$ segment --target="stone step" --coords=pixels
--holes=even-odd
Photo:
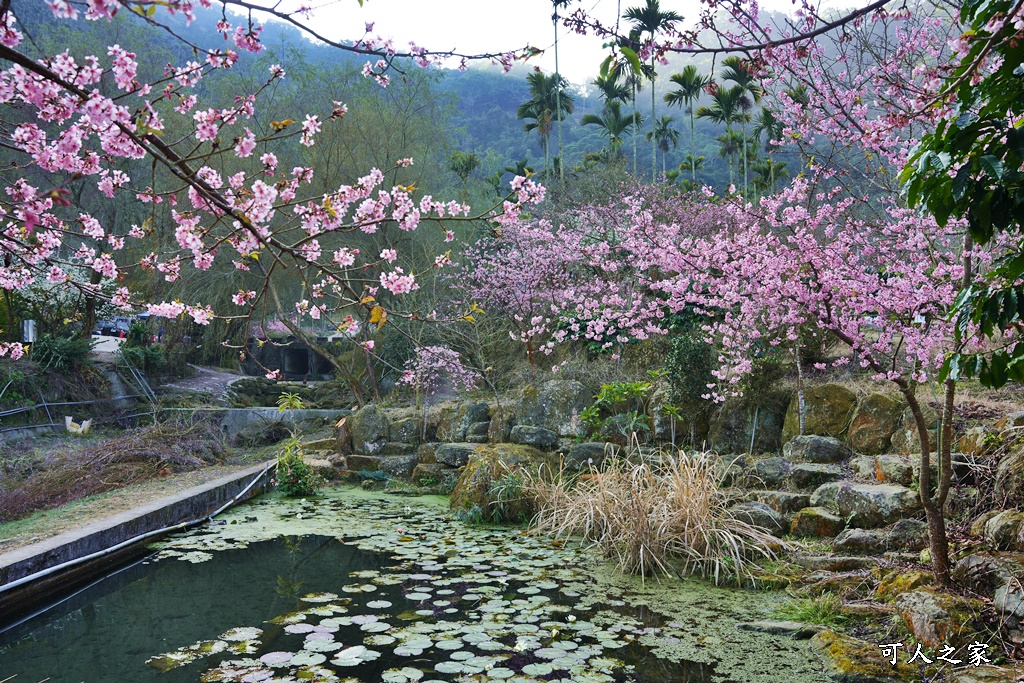
[[[764,503],[768,505],[778,512],[784,515],[795,513],[804,508],[810,506],[810,494],[805,492],[798,492],[771,490],[765,491],[754,491],[750,493],[748,497],[753,500]]]
[[[791,468],[787,482],[794,488],[803,490],[812,491],[824,484],[839,481],[847,477],[844,469],[836,465],[828,464],[797,464]]]

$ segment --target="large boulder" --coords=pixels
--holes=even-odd
[[[347,418],[347,425],[351,438],[353,451],[358,454],[371,455],[382,453],[390,435],[390,423],[386,414],[376,406],[371,404],[362,408]]]
[[[989,426],[977,426],[967,430],[957,443],[958,450],[967,455],[975,457],[983,457],[989,455],[996,450],[1001,441],[999,431]]]
[[[1021,537],[1024,530],[1024,512],[1013,510],[1006,510],[994,516],[986,522],[984,529],[984,535],[989,544],[996,549],[1019,550],[1024,550],[1024,538]]]
[[[876,528],[888,525],[900,519],[916,515],[922,509],[918,493],[906,487],[883,484],[861,484],[845,482],[839,487],[836,498],[836,507],[840,516],[848,520],[850,525],[865,528]]]
[[[582,437],[586,430],[579,416],[592,402],[592,395],[581,382],[571,380],[550,380],[540,386],[528,385],[521,389],[519,402],[517,424],[548,429],[563,437]]]
[[[751,498],[768,505],[777,511],[784,515],[795,513],[809,506],[810,494],[803,492],[775,491],[770,490],[768,491],[755,491],[750,494]]]
[[[815,435],[795,436],[783,446],[783,453],[786,458],[795,462],[801,462],[823,464],[834,464],[851,457],[853,453],[849,448],[837,439]]]
[[[977,591],[993,595],[993,605],[997,611],[1020,621],[1024,621],[1024,589],[1021,582],[1024,577],[1024,553],[994,552],[970,554],[960,559],[954,566],[951,573],[954,580]]]
[[[807,507],[797,512],[790,526],[790,534],[797,537],[834,538],[843,530],[844,521],[824,508],[816,507]]]
[[[781,437],[786,408],[786,398],[781,394],[776,401],[774,397],[763,404],[754,404],[748,397],[732,398],[727,400],[714,411],[710,419],[708,436],[711,449],[721,454],[758,453],[778,452],[782,442]],[[752,436],[754,445],[751,450]]]
[[[836,465],[824,464],[809,464],[801,463],[793,466],[789,474],[789,481],[792,487],[798,489],[812,491],[826,483],[842,480],[845,475],[843,469]]]
[[[1024,665],[1010,665],[1004,664],[999,666],[991,665],[984,665],[976,667],[968,667],[963,669],[951,671],[946,683],[1018,683],[1024,679]]]
[[[779,457],[761,459],[754,464],[750,480],[751,485],[771,489],[779,488],[789,476],[793,466],[789,460]]]
[[[447,406],[441,409],[437,430],[438,440],[452,442],[465,442],[470,434],[471,427],[477,423],[490,421],[488,404],[484,402],[464,402],[454,406]]]
[[[422,435],[422,422],[419,418],[410,417],[397,420],[390,425],[390,439],[395,442],[407,443],[415,446],[420,443]]]
[[[927,571],[908,569],[902,567],[892,570],[885,570],[878,567],[873,573],[878,579],[878,585],[874,593],[875,599],[886,602],[891,602],[898,595],[914,591],[921,588],[925,588],[934,583],[934,575]]]
[[[916,479],[913,463],[919,459],[893,454],[885,454],[876,457],[875,477],[878,482],[909,486]]]
[[[834,437],[841,440],[845,435],[857,404],[856,393],[838,384],[826,384],[804,389],[805,417],[805,434]],[[782,435],[782,442],[786,443],[799,434],[799,403],[798,396],[794,395],[786,412]]]
[[[418,463],[418,457],[414,454],[407,454],[405,455],[395,455],[383,456],[379,458],[378,470],[386,472],[393,477],[405,479],[409,479]]]
[[[834,549],[838,552],[862,553],[880,555],[888,551],[916,551],[925,548],[928,543],[927,525],[919,520],[903,519],[884,529],[874,529],[852,528],[844,530],[836,539]]]
[[[411,481],[414,485],[424,488],[434,489],[440,492],[447,492],[452,490],[459,476],[459,471],[446,465],[439,463],[424,464],[420,463],[412,470]]]
[[[477,445],[470,443],[451,443],[449,444],[440,444],[434,451],[434,461],[453,467],[463,467],[467,465],[472,454],[476,451]]]
[[[773,535],[777,535],[787,530],[781,515],[766,504],[758,502],[745,502],[733,506],[727,511],[736,519],[766,530]]]
[[[486,444],[475,446],[466,465],[461,473],[450,498],[451,510],[477,510],[485,521],[528,521],[534,513],[534,504],[530,496],[519,494],[512,499],[502,500],[500,491],[496,490],[494,484],[503,477],[525,472],[531,475],[544,476],[558,470],[558,460],[556,456],[542,452],[529,446],[516,444]]]
[[[826,507],[834,512],[838,511],[836,502],[840,489],[848,483],[846,482],[831,482],[819,486],[812,494],[809,502],[812,507]]]
[[[511,443],[526,445],[545,451],[550,451],[558,444],[558,435],[553,431],[544,428],[525,425],[517,425],[512,428],[510,435],[510,439]]]
[[[844,683],[888,683],[892,681],[902,680],[906,681],[919,680],[919,672],[915,664],[908,664],[906,654],[901,652],[894,665],[877,642],[869,642],[831,631],[822,631],[810,639],[812,650],[816,651],[822,659],[828,680]]]
[[[916,640],[926,647],[935,649],[948,642],[960,642],[962,634],[969,632],[969,626],[974,619],[975,610],[971,603],[957,596],[922,589],[897,595],[895,599],[895,605],[901,618]]]
[[[565,458],[566,465],[575,469],[587,470],[592,467],[599,470],[607,458],[618,453],[621,449],[613,444],[601,442],[585,442],[575,444],[571,446]]]
[[[847,443],[856,451],[870,455],[882,454],[890,449],[892,437],[899,427],[903,405],[898,401],[884,394],[872,393],[861,399],[853,414],[847,434]]]
[[[995,488],[997,495],[1020,502],[1024,491],[1024,456],[1019,453],[1005,455],[1000,460],[996,470]]]
[[[873,456],[858,456],[851,460],[850,465],[857,477],[873,482],[894,484],[909,486],[914,480],[914,469],[909,456],[892,454]]]
[[[892,437],[892,451],[903,454],[917,454],[921,452],[919,432],[915,419],[910,408],[908,406],[903,413],[900,426]],[[935,409],[927,405],[922,405],[921,408],[925,422],[928,428],[929,446],[932,453],[936,451],[938,427],[941,418]]]
[[[919,551],[929,546],[929,534],[927,522],[919,520],[907,518],[898,521],[888,528],[886,538],[886,550]]]

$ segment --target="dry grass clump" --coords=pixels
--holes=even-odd
[[[0,504],[0,523],[14,520],[36,511],[60,506],[77,499],[102,493],[168,473],[195,470],[224,457],[223,439],[216,427],[204,422],[172,421],[130,430],[110,439],[83,445],[69,439],[62,442],[60,448],[48,448],[41,453],[20,458],[19,468],[0,468]]]
[[[751,575],[752,562],[757,558],[774,559],[781,542],[765,530],[733,517],[728,510],[729,501],[723,491],[713,453],[679,453],[675,456],[662,456],[658,464],[637,458],[609,459],[601,471],[593,470],[574,478],[563,471],[552,477],[533,477],[527,486],[537,498],[538,512],[534,520],[534,528],[552,533],[558,537],[579,536],[598,545],[606,556],[614,560],[622,571],[641,575],[664,574],[674,570],[681,574],[698,574],[719,583],[733,577],[738,582]]]

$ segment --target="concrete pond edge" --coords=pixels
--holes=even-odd
[[[0,555],[0,621],[4,620],[28,601],[43,601],[49,595],[95,576],[111,565],[139,552],[145,545],[161,536],[202,521],[232,504],[240,503],[267,490],[267,476],[275,461],[269,461],[205,483],[24,547]]]

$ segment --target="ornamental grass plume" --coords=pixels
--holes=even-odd
[[[676,573],[680,575],[694,574],[708,578],[719,584],[734,578],[738,583],[750,575],[756,558],[774,559],[782,543],[766,530],[736,518],[728,511],[729,500],[722,486],[715,454],[694,452],[661,453],[659,458],[641,457],[637,448],[629,457],[608,459],[603,467],[574,476],[563,469],[553,476],[533,476],[527,486],[537,500],[538,512],[533,521],[533,528],[563,538],[578,536],[599,546],[606,557],[614,560],[621,571],[643,576]]]

